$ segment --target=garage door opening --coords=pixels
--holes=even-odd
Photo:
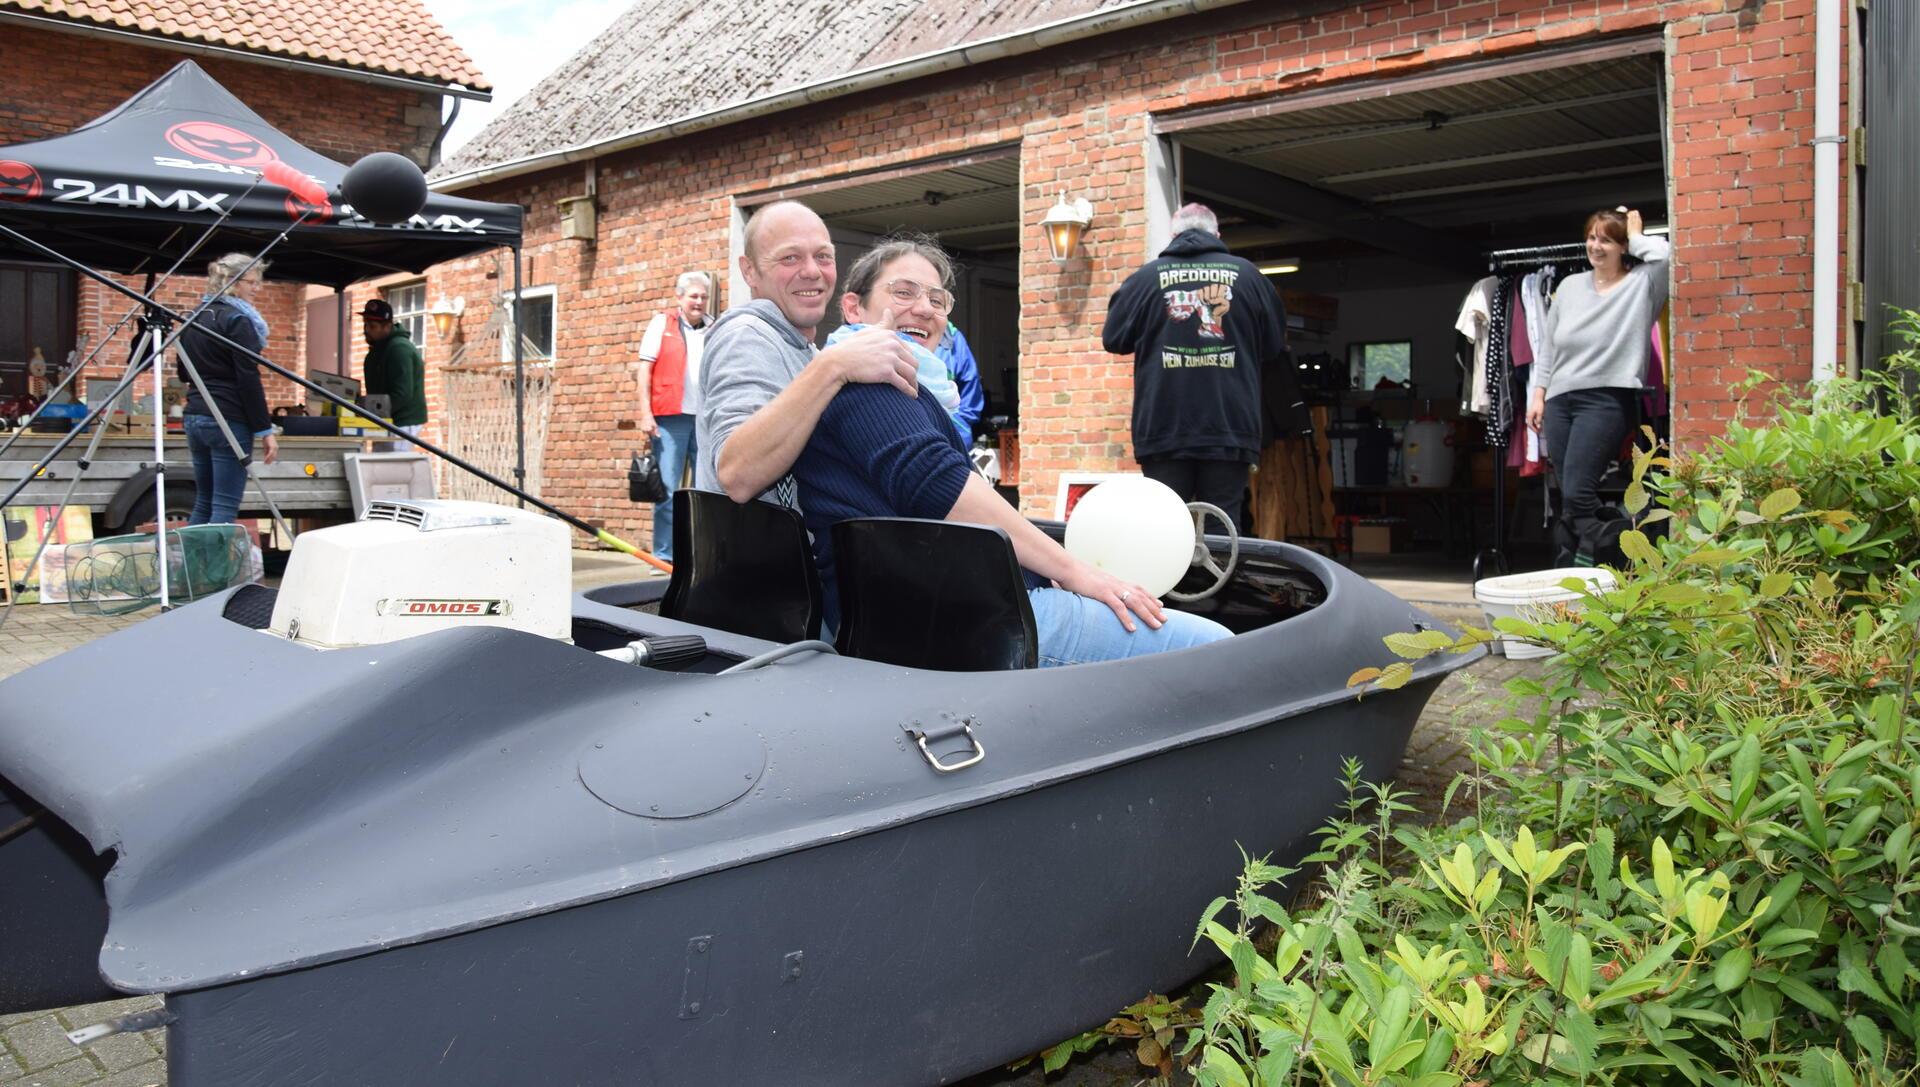
[[[1312,518],[1330,538],[1404,550],[1443,550],[1459,558],[1490,545],[1494,508],[1500,506],[1516,547],[1540,546],[1545,475],[1521,469],[1492,432],[1525,451],[1510,410],[1502,423],[1474,413],[1470,359],[1462,360],[1456,328],[1470,290],[1497,267],[1521,273],[1547,266],[1559,277],[1588,269],[1579,241],[1586,216],[1599,208],[1636,207],[1655,232],[1667,224],[1663,70],[1659,40],[1641,40],[1373,84],[1306,92],[1249,107],[1161,120],[1159,130],[1178,148],[1180,198],[1213,206],[1230,250],[1257,263],[1288,301],[1291,348],[1310,399],[1326,410],[1332,490],[1314,500],[1334,517]],[[1455,456],[1445,478],[1409,488],[1408,426],[1424,420],[1443,423]],[[1357,518],[1377,518],[1388,531],[1351,534]]]

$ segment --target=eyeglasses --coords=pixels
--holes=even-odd
[[[953,307],[954,298],[951,292],[939,287],[926,287],[910,279],[894,279],[884,285],[883,290],[901,307],[911,306],[925,297],[933,309],[942,314],[950,312]]]

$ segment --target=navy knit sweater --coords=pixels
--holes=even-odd
[[[825,619],[837,628],[839,617],[831,525],[850,518],[886,516],[944,519],[952,511],[972,469],[954,427],[932,395],[909,396],[886,384],[850,384],[834,396],[791,472],[799,486],[800,502],[822,579]]]

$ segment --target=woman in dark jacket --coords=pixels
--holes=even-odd
[[[179,379],[187,388],[183,424],[195,475],[195,500],[188,524],[233,523],[245,489],[254,438],[263,438],[265,464],[274,463],[278,449],[256,361],[208,333],[213,332],[257,352],[264,352],[268,326],[252,302],[262,285],[265,263],[249,265],[250,255],[231,252],[208,265],[209,296],[227,292],[207,307],[181,334],[177,345],[184,358],[178,368]],[[216,411],[246,455],[238,458],[215,417]],[[185,369],[188,360],[206,388],[205,398]]]

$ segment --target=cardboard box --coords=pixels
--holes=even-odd
[[[1357,554],[1392,554],[1396,549],[1396,542],[1400,542],[1403,547],[1405,522],[1399,519],[1383,520],[1363,523],[1355,523],[1352,527],[1352,553]]]

